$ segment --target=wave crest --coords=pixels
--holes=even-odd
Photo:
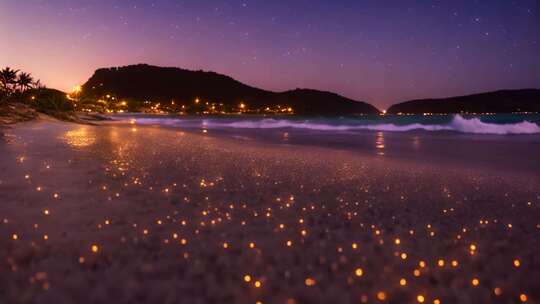
[[[511,124],[495,124],[482,122],[479,118],[466,119],[459,115],[455,115],[450,125],[454,130],[465,133],[486,134],[533,134],[540,133],[540,127],[535,123],[527,121]]]

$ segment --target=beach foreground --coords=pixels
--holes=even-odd
[[[540,296],[540,179],[536,170],[502,170],[503,166],[474,167],[462,162],[447,164],[442,160],[427,163],[408,157],[384,157],[378,153],[366,153],[302,145],[286,145],[263,141],[232,139],[194,130],[189,132],[149,126],[114,125],[92,126],[53,122],[30,122],[5,131],[0,144],[0,303],[7,303],[267,303],[500,303],[537,302]]]

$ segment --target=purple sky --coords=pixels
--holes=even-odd
[[[86,81],[96,68],[141,63],[196,69],[210,70],[229,75],[247,84],[277,91],[303,87],[332,91],[354,99],[367,101],[383,109],[396,102],[416,98],[452,96],[506,88],[540,88],[540,2],[536,0],[503,1],[489,0],[446,1],[276,0],[272,1],[180,0],[145,1],[49,0],[0,0],[0,65],[26,70],[49,86],[66,90]]]

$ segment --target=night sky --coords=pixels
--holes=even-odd
[[[196,69],[210,70],[229,75],[247,84],[278,91],[300,87],[328,90],[355,99],[368,101],[382,109],[396,102],[416,98],[452,96],[506,88],[540,88],[540,0],[499,1],[493,0],[438,1],[326,0],[227,1],[177,0],[150,1],[32,0],[0,0],[0,65],[26,70],[42,80],[47,86],[67,90],[87,80],[96,68],[141,63]]]

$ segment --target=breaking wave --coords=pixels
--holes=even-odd
[[[500,124],[483,122],[478,118],[465,118],[460,115],[455,115],[449,123],[443,124],[432,124],[414,123],[401,125],[390,123],[356,124],[332,124],[321,121],[300,121],[280,119],[264,119],[256,120],[250,119],[234,121],[224,122],[219,119],[188,120],[165,118],[156,119],[154,118],[143,118],[137,119],[137,123],[142,124],[152,124],[169,125],[181,127],[230,128],[257,129],[267,129],[290,128],[315,130],[326,131],[343,131],[366,130],[402,132],[415,130],[438,131],[453,131],[465,133],[482,134],[535,134],[540,133],[540,126],[534,122],[524,121],[516,123]]]
[[[466,119],[459,115],[455,115],[450,125],[452,129],[457,131],[466,133],[487,134],[533,134],[540,133],[540,126],[533,122],[523,121],[518,123],[508,124],[499,124],[487,123],[483,122],[478,118]]]

